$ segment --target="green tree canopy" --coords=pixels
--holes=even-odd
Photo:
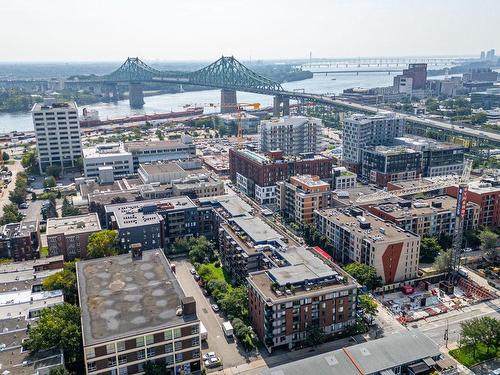
[[[50,164],[46,169],[46,173],[49,177],[50,176],[57,178],[59,177],[62,171],[62,169],[60,165],[56,164]]]
[[[306,336],[304,342],[306,346],[310,346],[315,347],[323,343],[324,343],[326,337],[324,332],[322,328],[316,325],[309,325],[306,329]]]
[[[64,266],[63,270],[51,275],[44,279],[42,284],[45,290],[63,290],[65,301],[72,304],[76,304],[78,300],[78,294],[75,262],[66,262]]]
[[[101,230],[90,235],[89,240],[87,247],[87,253],[88,257],[93,258],[98,258],[115,255],[119,254],[118,243],[118,235],[117,231],[113,230]]]
[[[424,263],[432,263],[438,255],[443,249],[439,243],[438,239],[435,237],[426,236],[422,238],[420,252],[420,261]]]
[[[68,361],[73,362],[80,358],[82,353],[81,342],[80,310],[78,306],[66,303],[63,303],[52,307],[43,309],[41,312],[37,323],[30,328],[28,337],[25,343],[25,347],[31,351],[37,352],[54,348],[59,348],[63,349],[65,357]]]
[[[378,306],[374,299],[369,296],[370,295],[363,294],[359,296],[359,306],[362,311],[373,318],[378,312]]]
[[[3,151],[2,156],[3,161],[8,161],[10,158],[9,154],[7,152]]]
[[[467,345],[472,347],[475,355],[475,347],[480,343],[484,344],[488,348],[488,352],[491,349],[496,350],[500,344],[500,320],[486,316],[481,318],[474,318],[461,323],[461,344]]]
[[[440,272],[444,272],[450,269],[452,260],[452,251],[450,250],[445,250],[447,251],[442,251],[436,258],[433,264],[433,268],[437,271]]]
[[[147,375],[166,375],[167,371],[165,365],[158,364],[153,362],[154,361],[148,361],[144,363],[144,374]]]
[[[243,319],[247,319],[248,315],[248,301],[247,290],[245,286],[240,286],[238,287],[229,289],[222,298],[219,302],[222,308],[229,318],[237,317]]]
[[[485,254],[485,256],[489,258],[493,258],[498,250],[497,249],[498,245],[499,237],[496,233],[488,229],[486,229],[480,232],[479,237],[481,244],[481,249]]]
[[[54,176],[49,176],[44,180],[44,184],[43,184],[45,188],[52,188],[56,186],[56,180]]]
[[[349,264],[344,267],[344,270],[358,281],[362,285],[366,286],[370,291],[382,285],[382,280],[380,276],[378,276],[374,267],[360,263],[355,262]]]
[[[36,152],[34,149],[32,149],[23,154],[21,161],[21,165],[30,173],[33,173],[38,171],[38,164]]]
[[[19,222],[21,221],[23,217],[22,216],[18,209],[17,205],[13,204],[5,204],[3,208],[3,215],[0,220],[0,224],[2,225]]]
[[[191,237],[187,238],[187,246],[189,250],[189,256],[191,263],[208,263],[213,259],[214,255],[214,246],[212,242],[207,239],[203,236],[198,237]]]
[[[80,210],[72,205],[68,200],[66,196],[63,201],[62,210],[62,217],[80,215]]]

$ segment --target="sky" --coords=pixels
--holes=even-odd
[[[500,52],[500,0],[221,0],[0,0],[0,62],[85,61],[122,61],[128,56],[136,56],[149,61],[214,60],[222,55],[232,55],[242,60],[309,58],[310,52],[314,58],[397,56],[476,56],[483,50],[495,48]]]

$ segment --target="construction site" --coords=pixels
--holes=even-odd
[[[427,281],[421,281],[415,287],[408,285],[403,286],[400,291],[388,294],[384,294],[378,297],[382,305],[403,325],[433,316],[443,314],[449,311],[456,310],[482,302],[496,298],[493,293],[464,276],[460,275],[457,280],[455,285],[446,281],[442,281],[437,283],[431,283]]]

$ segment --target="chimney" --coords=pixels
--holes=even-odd
[[[135,243],[131,244],[131,250],[132,258],[133,260],[142,259],[142,247],[141,243]]]
[[[194,298],[195,297],[189,296],[188,297],[184,297],[181,302],[183,315],[196,315],[196,302]]]

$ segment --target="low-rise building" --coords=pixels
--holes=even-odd
[[[344,190],[356,187],[357,183],[357,175],[354,173],[349,171],[344,167],[334,167],[333,170],[333,177],[332,186],[334,190]]]
[[[62,351],[57,349],[32,353],[22,346],[29,333],[29,327],[34,325],[41,310],[64,302],[62,290],[43,291],[43,280],[63,269],[63,256],[11,263],[0,264],[0,368],[3,374],[31,374],[48,375],[51,370],[64,365],[64,359]]]
[[[421,153],[409,148],[398,146],[375,146],[362,149],[362,160],[361,175],[367,181],[373,182],[381,186],[387,186],[387,182],[411,180],[421,177]]]
[[[251,273],[248,277],[249,314],[252,325],[256,333],[269,352],[281,347],[291,349],[301,344],[306,338],[309,326],[317,326],[328,336],[336,335],[347,331],[356,321],[357,282],[321,253],[313,249],[301,247],[297,248],[291,247],[280,249],[270,248],[264,251],[269,264],[269,269]]]
[[[173,196],[188,196],[193,199],[207,197],[224,195],[225,190],[224,182],[212,174],[208,173],[205,174],[191,175],[172,181],[172,190]]]
[[[418,330],[412,330],[390,335],[386,337],[351,346],[281,365],[264,371],[262,375],[284,374],[289,375],[301,375],[314,369],[314,375],[329,375],[333,374],[352,375],[386,375],[399,374],[412,375],[419,374],[458,375],[459,371],[455,362],[440,352],[439,348],[433,341]]]
[[[301,175],[290,177],[289,181],[283,181],[277,182],[277,187],[278,207],[283,216],[300,224],[309,224],[313,222],[314,218],[313,216],[314,210],[321,209],[331,208],[332,201],[331,199],[332,193],[330,188],[330,184],[320,180],[319,176]]]
[[[90,235],[101,230],[99,219],[97,213],[89,213],[89,214],[57,218],[50,218],[47,220],[46,231],[49,256],[54,256],[63,255],[65,260],[71,260],[77,258],[87,258],[87,246]]]
[[[260,120],[258,116],[253,115],[246,112],[241,112],[239,115],[227,113],[228,114],[222,114],[218,116],[226,126],[231,127],[229,128],[237,129],[238,123],[241,127],[243,134],[256,134],[258,130],[258,127],[260,123]]]
[[[40,254],[39,254],[41,242],[40,241],[40,230],[38,221],[22,221],[18,223],[11,223],[0,227],[0,258],[9,258],[18,261],[34,259],[39,258]]]
[[[144,363],[151,362],[165,366],[168,373],[195,373],[201,370],[201,346],[199,322],[196,312],[196,303],[193,297],[187,297],[184,293],[171,269],[171,267],[161,249],[141,252],[140,247],[135,246],[132,253],[99,259],[77,262],[78,293],[81,308],[82,334],[86,374],[137,374],[144,373]]]
[[[389,220],[404,229],[422,236],[426,235],[428,236],[453,235],[456,221],[456,209],[457,203],[456,199],[449,196],[439,196],[434,198],[424,199],[419,199],[412,201],[401,201],[398,203],[384,203],[367,206],[367,210],[371,213],[385,220]],[[476,229],[478,225],[480,207],[476,204],[468,201],[465,213],[464,229],[469,230]]]
[[[417,277],[418,271],[420,248],[420,237],[412,232],[403,229],[388,221],[383,220],[358,208],[330,209],[315,212],[315,221],[318,231],[329,239],[334,249],[333,259],[343,264],[357,262],[373,266],[377,273],[382,279],[384,283],[388,284]]]
[[[294,175],[303,174],[317,175],[323,180],[330,183],[332,178],[333,159],[325,157],[321,155],[309,154],[294,156],[284,157],[282,152],[273,152],[266,155],[248,150],[244,150],[230,149],[229,153],[230,171],[231,180],[237,185],[238,189],[247,195],[257,200],[261,205],[271,204],[276,204],[276,182],[283,181]]]
[[[111,182],[115,179],[125,177],[134,173],[132,153],[126,151],[123,143],[111,143],[109,144],[102,144],[89,147],[83,149],[83,156],[84,176],[90,178],[97,178],[104,182]]]
[[[496,88],[490,88],[485,91],[479,91],[471,93],[471,103],[479,105],[485,109],[489,109],[493,108],[500,107],[500,88],[494,87]]]

